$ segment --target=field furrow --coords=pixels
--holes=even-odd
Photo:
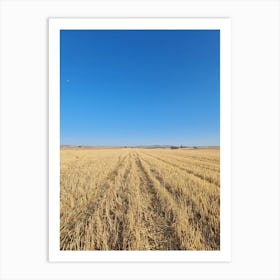
[[[201,250],[204,246],[203,238],[200,233],[194,228],[190,225],[188,213],[178,200],[177,202],[170,193],[152,173],[148,165],[140,158],[139,163],[143,172],[151,183],[151,186],[158,200],[157,204],[166,218],[168,222],[169,231],[174,235],[171,237],[175,242],[176,245],[173,244],[173,250]]]
[[[220,171],[219,162],[218,164],[208,163],[204,162],[200,160],[195,160],[188,157],[186,157],[175,155],[169,153],[163,154],[150,153],[146,153],[146,154],[153,155],[153,154],[164,159],[167,159],[173,161],[179,165],[186,165],[191,168],[195,168],[208,171],[214,174],[215,173],[219,173]]]
[[[219,211],[212,212],[211,208],[214,206],[214,209],[219,208],[219,192],[209,194],[201,194],[198,201],[194,184],[190,185],[188,181],[186,181],[182,184],[176,184],[169,180],[170,177],[168,175],[164,176],[164,170],[162,167],[161,171],[157,170],[155,165],[152,165],[149,161],[144,160],[150,168],[151,173],[170,194],[177,203],[182,206],[182,208],[186,210],[188,214],[189,224],[198,231],[202,234],[205,244],[207,244],[213,249],[218,249],[220,240],[219,237],[220,228],[219,221]],[[214,203],[211,205],[208,200],[212,194],[216,196],[212,198]],[[171,170],[168,168],[168,172],[170,175]]]
[[[179,250],[181,246],[179,238],[177,236],[173,225],[174,221],[172,215],[166,212],[163,204],[152,179],[143,165],[142,161],[137,153],[136,159],[136,163],[141,184],[140,188],[141,194],[140,200],[142,205],[144,205],[145,209],[143,209],[142,215],[146,229],[147,229],[150,248],[154,250]]]
[[[67,217],[67,221],[63,222],[62,216],[61,219],[61,225],[60,229],[61,239],[61,249],[66,250],[74,250],[77,248],[85,246],[84,241],[85,243],[84,236],[90,222],[98,210],[99,211],[102,207],[102,203],[106,202],[109,196],[113,194],[119,186],[119,180],[125,179],[124,175],[125,171],[124,170],[127,163],[126,161],[128,156],[120,156],[116,165],[97,186],[95,186],[94,193],[92,189],[88,192],[93,195],[87,200],[81,205],[84,206],[73,209],[71,217]],[[74,243],[70,241],[76,240],[77,241]],[[72,244],[73,246],[68,247],[69,244]]]
[[[196,168],[192,169],[192,167],[188,167],[184,165],[181,165],[181,166],[177,163],[169,159],[168,159],[145,153],[145,155],[149,156],[153,158],[166,164],[168,164],[181,170],[188,173],[189,174],[195,176],[204,181],[215,184],[216,185],[219,187],[220,185],[220,174],[211,172],[211,173],[201,169],[202,168]]]

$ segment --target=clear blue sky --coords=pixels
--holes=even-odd
[[[60,105],[61,145],[151,145],[156,144],[185,145],[220,145],[220,35],[219,30],[80,30],[62,30],[60,34]]]

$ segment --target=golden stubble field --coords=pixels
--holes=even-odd
[[[61,148],[60,195],[60,250],[220,250],[220,149],[137,149],[133,148],[119,149]]]

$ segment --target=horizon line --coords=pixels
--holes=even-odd
[[[65,144],[60,144],[60,146],[64,146],[79,147],[155,147],[153,146],[160,147],[220,147],[220,145],[180,145],[162,144],[163,145],[158,144],[144,145],[139,144],[141,145],[83,145]]]

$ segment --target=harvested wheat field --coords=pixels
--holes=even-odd
[[[134,148],[104,149],[82,148],[61,148],[60,194],[60,250],[220,250],[220,149],[138,149]]]

